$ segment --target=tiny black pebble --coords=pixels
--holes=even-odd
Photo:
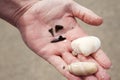
[[[52,27],[50,30],[49,28],[49,32],[50,32],[52,36],[54,36],[53,29]]]
[[[59,32],[58,31],[63,29],[63,26],[61,25],[56,25],[55,28],[55,32]]]
[[[65,69],[65,66],[63,66],[63,69]]]

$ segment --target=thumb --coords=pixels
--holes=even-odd
[[[102,24],[103,21],[101,17],[100,17],[90,10],[82,6],[75,2],[74,1],[71,7],[71,9],[73,16],[74,16],[80,19],[86,23],[89,24],[97,26],[98,25]]]

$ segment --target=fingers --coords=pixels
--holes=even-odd
[[[112,64],[110,60],[107,56],[101,49],[99,50],[95,53],[92,54],[92,56],[101,66],[104,67],[105,69],[107,69],[111,67],[111,64]],[[66,34],[66,36],[68,36],[67,38],[70,40],[71,40],[71,41],[80,37],[83,37],[79,35],[83,35],[83,36],[86,36],[86,34],[83,32],[81,33],[82,30],[79,27],[76,27],[73,32],[71,32],[71,34],[75,34],[75,35],[69,35],[70,33]],[[69,36],[68,35],[69,35]]]
[[[49,62],[61,73],[69,80],[80,80],[82,79],[78,77],[71,74],[65,69],[64,69],[66,65],[67,67],[67,65],[64,61],[60,56],[54,56],[56,55],[52,56],[48,59],[47,58],[48,62]]]
[[[110,76],[107,74],[106,70],[99,65],[91,56],[87,57],[85,57],[82,55],[78,55],[78,59],[80,59],[80,61],[86,61],[95,62],[98,66],[98,72],[95,74],[98,79],[99,80],[110,80]]]
[[[79,60],[70,53],[68,52],[66,52],[62,54],[62,57],[67,64],[69,64],[75,62],[79,62]],[[91,75],[92,76],[88,76],[82,77],[82,80],[97,80],[97,78],[96,77]]]
[[[101,50],[98,51],[92,55],[95,60],[102,66],[107,69],[110,68],[112,63],[111,62],[105,53]]]
[[[97,25],[96,26],[101,24],[103,21],[101,17],[100,17],[90,10],[82,6],[75,2],[73,2],[71,9],[74,16],[80,19],[86,23],[93,25]]]

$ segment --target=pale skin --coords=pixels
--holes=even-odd
[[[54,66],[59,72],[69,80],[110,80],[110,76],[106,73],[106,69],[110,68],[111,64],[110,60],[102,50],[100,50],[93,54],[88,57],[85,57],[81,55],[79,55],[76,57],[75,57],[71,54],[72,50],[70,45],[71,41],[78,38],[83,36],[87,36],[87,35],[80,26],[75,19],[75,16],[86,23],[97,26],[98,24],[99,26],[102,22],[102,18],[98,16],[94,13],[86,8],[78,4],[72,0],[43,0],[39,1],[35,0],[29,0],[24,2],[24,0],[9,0],[9,2],[12,2],[5,5],[5,1],[8,1],[6,0],[0,0],[0,10],[0,17],[13,25],[18,28],[18,29],[21,33],[23,39],[27,46],[37,54],[44,59]],[[76,76],[68,72],[65,67],[66,66],[71,63],[73,62],[77,62],[78,61],[91,61],[96,63],[97,65],[98,63],[98,70],[96,74],[82,77],[83,76]],[[56,33],[55,31],[53,37],[48,30],[55,27],[55,25],[62,25],[65,27],[64,28]],[[66,40],[54,43],[51,43],[51,40],[55,37],[60,35],[66,37]],[[14,9],[8,9],[8,6],[13,6],[13,4],[12,3],[16,4],[15,7]],[[7,7],[3,8],[2,8],[1,5],[4,5]],[[16,5],[20,4],[17,7]]]

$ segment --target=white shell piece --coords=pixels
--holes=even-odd
[[[74,52],[75,51],[77,53],[81,53],[86,56],[87,56],[95,52],[100,48],[101,44],[100,40],[99,39],[99,38],[92,36],[88,36],[80,38],[79,38],[75,40],[72,41],[71,46]]]
[[[72,53],[75,57],[76,56],[78,55],[79,54],[74,51],[72,51]]]
[[[95,63],[91,62],[75,62],[77,63],[73,63],[69,65],[68,66],[68,71],[73,74],[78,76],[82,76],[89,75],[93,74],[97,72],[97,65]]]

